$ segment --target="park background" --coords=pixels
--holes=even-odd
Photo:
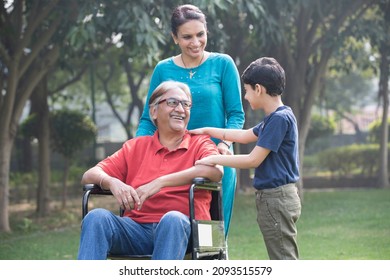
[[[18,1],[4,0],[0,8],[0,211],[0,259],[74,259],[77,253],[81,208],[82,187],[79,182],[85,170],[120,147],[123,141],[134,136],[153,69],[158,60],[177,54],[179,50],[172,44],[169,22],[172,9],[183,1],[98,1],[54,0]],[[297,117],[300,136],[301,180],[299,184],[303,206],[302,215],[298,225],[302,259],[390,259],[390,202],[388,154],[388,96],[390,41],[390,0],[357,0],[327,1],[289,0],[285,1],[257,0],[249,1],[233,0],[228,1],[188,1],[206,12],[209,30],[207,51],[228,53],[235,61],[240,73],[253,60],[262,56],[274,56],[286,70],[287,86],[283,101],[292,108]],[[229,256],[233,259],[267,259],[256,220],[251,170],[239,170],[237,197],[229,240]],[[247,102],[243,100],[246,117],[245,127],[250,128],[263,118],[262,112],[252,112]],[[253,146],[235,144],[236,153],[247,153]],[[112,207],[112,203],[104,201],[95,204]]]

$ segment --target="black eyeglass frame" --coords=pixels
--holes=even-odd
[[[166,101],[167,106],[174,108],[176,108],[180,103],[184,109],[190,109],[192,106],[192,102],[187,100],[179,100],[175,98],[171,97],[169,98],[163,99],[157,102],[157,104],[160,104]]]

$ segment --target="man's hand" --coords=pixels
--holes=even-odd
[[[217,144],[219,145],[217,145],[219,153],[223,155],[232,155],[232,153],[227,146],[227,145],[221,142],[219,143]]]
[[[138,209],[140,206],[140,199],[137,193],[134,189],[134,188],[129,185],[126,184],[121,181],[114,178],[113,183],[110,179],[110,189],[112,193],[118,202],[121,207],[128,210]]]
[[[161,183],[159,179],[159,178],[156,179],[148,183],[137,188],[136,191],[140,200],[140,204],[138,210],[141,209],[142,206],[144,202],[145,201],[150,197],[155,194],[159,192],[162,187],[164,187]]]

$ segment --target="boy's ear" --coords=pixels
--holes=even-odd
[[[261,84],[256,84],[255,86],[255,90],[258,95],[262,93],[263,89],[263,86],[259,85]]]

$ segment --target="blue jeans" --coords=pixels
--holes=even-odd
[[[95,260],[106,259],[108,253],[118,255],[122,254],[131,255],[151,255],[154,260],[164,260],[183,259],[186,252],[191,231],[190,221],[187,216],[177,211],[171,211],[165,214],[161,219],[159,223],[154,223],[140,224],[127,217],[120,217],[105,209],[94,209],[87,214],[82,222],[78,259],[83,260]]]

